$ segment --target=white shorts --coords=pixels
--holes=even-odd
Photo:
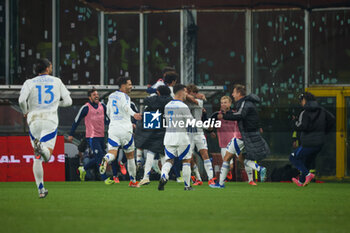
[[[56,141],[57,135],[57,124],[51,121],[42,120],[38,120],[36,121],[32,121],[30,125],[29,126],[29,134],[31,139],[31,143],[34,149],[34,140],[37,139],[41,142],[41,144],[48,148],[53,149],[54,149]]]
[[[122,148],[126,154],[127,153],[128,153],[135,150],[133,135],[131,133],[120,135],[118,135],[108,134],[108,150],[117,150],[120,148]]]
[[[205,139],[204,133],[195,133],[190,137],[191,139],[191,151],[194,151],[195,147],[196,147],[198,151],[202,150],[203,149],[208,149],[207,142],[206,137]]]
[[[231,153],[237,155],[235,156],[239,156],[239,155],[244,149],[244,143],[241,139],[233,138],[232,138],[230,142],[228,144],[226,148],[227,151]]]
[[[171,146],[173,145],[165,145],[165,159],[173,159],[177,156],[180,160],[184,160],[191,159],[192,155],[190,148],[191,149],[190,143],[189,145]]]

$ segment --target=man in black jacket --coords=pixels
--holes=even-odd
[[[147,150],[146,155],[144,174],[143,178],[140,183],[140,185],[146,185],[150,183],[149,177],[155,155],[156,153],[163,154],[164,152],[164,146],[163,141],[165,133],[165,130],[162,126],[158,129],[144,129],[141,121],[137,123],[135,138],[135,144],[137,148],[143,149]],[[172,97],[170,96],[171,92],[168,86],[162,85],[157,88],[157,96],[153,96],[147,97],[144,101],[145,111],[150,112],[157,112],[162,116],[164,112],[164,108],[166,104],[172,100]],[[161,119],[160,123],[161,125],[163,121]]]
[[[269,148],[267,144],[260,134],[260,126],[258,114],[255,104],[260,101],[259,97],[253,94],[246,96],[246,91],[245,86],[237,84],[234,87],[232,95],[235,101],[236,112],[229,111],[224,114],[218,114],[217,118],[221,119],[237,121],[239,129],[241,133],[242,139],[232,138],[228,145],[227,144],[226,152],[221,170],[219,183],[209,186],[213,188],[224,188],[224,180],[227,174],[229,167],[229,162],[233,157],[234,155],[239,156],[240,161],[243,162],[246,167],[250,167],[260,173],[261,180],[264,181],[266,177],[266,168],[258,165],[254,160],[263,160],[269,153]],[[242,150],[245,150],[245,155],[243,156]]]
[[[308,185],[315,176],[314,174],[310,173],[305,164],[310,159],[314,160],[317,154],[321,151],[322,147],[325,142],[326,138],[326,134],[330,132],[333,127],[335,123],[335,119],[333,115],[317,104],[315,96],[308,92],[304,92],[306,93],[301,94],[299,98],[301,105],[304,109],[296,120],[295,125],[296,130],[300,132],[300,146],[291,154],[289,158],[291,162],[301,173],[299,180],[295,178],[291,179],[296,185],[300,186],[304,186]]]

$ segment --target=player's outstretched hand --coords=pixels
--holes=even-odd
[[[139,113],[135,113],[133,117],[137,120],[141,120],[142,119],[142,115]]]

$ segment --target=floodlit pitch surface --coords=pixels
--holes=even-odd
[[[307,187],[301,188],[289,183],[264,183],[254,187],[244,183],[227,183],[225,189],[212,189],[205,185],[195,188],[195,191],[184,191],[181,183],[169,182],[165,187],[165,191],[157,191],[158,182],[153,181],[150,185],[137,189],[128,187],[126,182],[109,186],[101,182],[49,182],[45,185],[50,194],[44,199],[39,199],[35,187],[35,183],[0,183],[0,232],[26,232],[45,233],[94,232],[98,233],[109,232],[192,232],[286,232],[350,232],[350,183],[339,183],[311,184]]]

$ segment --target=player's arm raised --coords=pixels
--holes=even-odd
[[[141,114],[139,113],[135,113],[132,109],[130,105],[130,98],[126,96],[125,95],[125,99],[123,98],[119,101],[117,102],[123,110],[131,116],[132,116],[137,120],[141,120],[142,118]]]

